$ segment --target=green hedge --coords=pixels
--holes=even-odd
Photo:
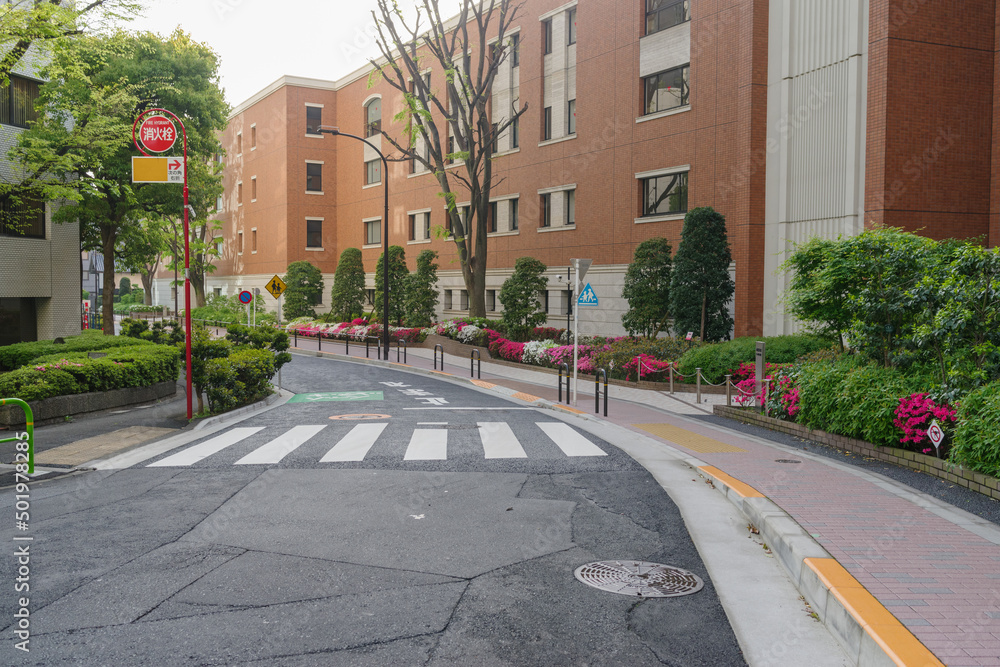
[[[951,459],[965,467],[1000,478],[1000,382],[994,382],[967,395],[960,403],[957,416],[958,422],[954,437]]]
[[[32,401],[63,395],[106,391],[123,388],[146,386],[165,381],[177,381],[180,367],[180,353],[177,348],[138,343],[133,340],[132,345],[106,350],[107,356],[93,360],[84,352],[43,356],[33,361],[30,365],[0,375],[0,396],[21,398],[23,400]]]
[[[902,433],[893,423],[900,398],[922,391],[933,385],[933,379],[924,375],[903,372],[897,369],[863,364],[856,358],[845,358],[834,363],[826,362],[802,364],[798,372],[801,411],[796,420],[808,427],[866,441],[877,446],[899,446]]]
[[[271,394],[270,378],[275,374],[275,355],[268,350],[252,349],[243,349],[231,353],[228,357],[220,359],[212,359],[206,362],[207,387],[206,392],[208,396],[210,409],[214,413],[224,412],[259,400]]]
[[[672,361],[682,357],[687,351],[702,345],[697,342],[691,342],[676,338],[662,338],[652,339],[638,338],[632,339],[624,338],[616,341],[610,345],[611,349],[607,351],[599,351],[592,356],[592,364],[594,368],[609,368],[611,377],[618,378],[625,377],[624,367],[638,356],[645,354],[662,361]],[[599,340],[595,340],[593,347],[600,350],[604,347]]]
[[[52,341],[42,341],[19,343],[0,347],[0,372],[12,371],[25,365],[42,356],[61,354],[65,355],[80,352],[105,350],[109,348],[141,344],[141,342],[131,338],[108,336],[97,330],[88,330],[76,336],[66,337],[64,344],[57,344]]]
[[[706,345],[688,351],[679,360],[678,369],[683,375],[693,377],[696,368],[701,368],[703,375],[708,382],[716,383],[722,382],[726,373],[735,373],[741,363],[756,361],[756,342],[761,341],[766,342],[766,362],[771,363],[790,363],[807,354],[830,347],[834,344],[830,339],[814,335],[789,335],[772,337],[744,337],[725,342]]]

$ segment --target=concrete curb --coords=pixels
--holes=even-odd
[[[759,530],[762,537],[781,563],[794,584],[853,662],[860,666],[943,667],[943,663],[927,648],[781,507],[755,489],[719,469],[675,451],[707,479]],[[480,389],[519,399],[539,408],[560,412],[591,422],[607,425],[605,421],[588,413],[488,382],[381,360],[357,359],[331,353],[305,351],[306,355],[336,358],[345,361],[399,367],[416,374],[441,376],[458,381],[467,381]]]

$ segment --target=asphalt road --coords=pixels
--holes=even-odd
[[[3,649],[16,665],[737,665],[746,664],[716,590],[675,505],[650,473],[608,442],[558,419],[553,412],[529,408],[496,394],[391,369],[297,356],[283,373],[283,387],[299,395],[290,402],[136,463],[127,469],[89,473],[38,485],[32,494],[31,654]],[[702,591],[684,597],[643,599],[600,591],[576,581],[573,570],[587,562],[619,559],[647,560],[691,571],[706,582]],[[0,614],[5,626],[14,615],[15,599],[4,594]],[[9,582],[16,576],[14,559],[0,559],[0,577]]]

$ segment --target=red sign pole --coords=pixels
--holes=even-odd
[[[180,125],[183,137],[183,150],[184,172],[183,193],[184,209],[183,207],[185,299],[186,308],[185,315],[186,399],[187,419],[191,419],[193,415],[192,404],[192,397],[191,308],[190,259],[189,240],[189,197],[187,159],[187,144],[186,129],[183,123],[174,113],[162,108],[154,108],[144,112],[137,117],[133,127],[133,140],[138,150],[144,155],[148,155],[137,140],[135,132],[140,120],[145,116],[154,112],[158,112],[169,115]]]

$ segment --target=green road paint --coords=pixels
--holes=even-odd
[[[291,403],[334,402],[351,401],[384,400],[384,396],[382,391],[353,391],[351,392],[317,392],[313,393],[297,394],[287,402]]]

